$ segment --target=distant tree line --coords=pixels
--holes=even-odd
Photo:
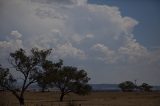
[[[90,79],[87,75],[86,71],[84,70],[79,70],[75,67],[69,66],[63,66],[63,60],[59,60],[59,62],[54,62],[50,60],[48,60],[48,57],[51,53],[51,49],[46,49],[40,50],[37,48],[32,48],[30,54],[28,54],[24,49],[20,49],[12,53],[10,53],[9,62],[12,66],[12,69],[2,67],[2,65],[0,65],[0,87],[11,92],[18,99],[20,106],[24,106],[25,102],[24,101],[24,94],[29,86],[34,83],[36,83],[41,87],[43,91],[49,87],[56,87],[60,90],[61,94],[60,97],[60,101],[63,101],[63,97],[67,94],[71,92],[81,95],[85,95],[89,93],[91,90],[91,86],[87,83]],[[21,79],[22,83],[22,85],[17,84],[18,79]],[[18,77],[13,74],[15,72],[19,74],[21,78]]]
[[[127,92],[131,92],[137,90],[141,91],[145,91],[149,92],[152,91],[152,86],[146,83],[143,83],[140,85],[139,86],[131,81],[126,81],[124,82],[123,82],[119,84],[119,89],[120,87],[122,91]]]

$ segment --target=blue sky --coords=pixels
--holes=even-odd
[[[160,9],[160,4],[159,0],[84,0],[14,0],[10,1],[6,0],[0,0],[0,63],[4,66],[8,66],[7,59],[10,53],[20,48],[24,48],[27,51],[34,47],[41,49],[48,48],[52,48],[53,52],[49,59],[55,61],[59,59],[63,59],[65,65],[77,66],[80,69],[85,69],[91,79],[90,83],[119,83],[128,80],[132,81],[137,80],[138,84],[145,82],[154,85],[160,85],[160,41],[160,14],[157,13]],[[20,73],[14,73],[18,78]]]
[[[159,15],[160,7],[160,1],[158,0],[90,0],[87,2],[95,4],[104,5],[106,4],[112,6],[118,6],[123,16],[128,16],[132,17],[137,20],[139,21],[139,25],[135,28],[133,33],[135,34],[135,38],[144,45],[148,47],[149,48],[155,48],[160,46],[160,13]]]

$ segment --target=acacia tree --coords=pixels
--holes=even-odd
[[[90,79],[87,75],[87,73],[83,70],[79,70],[75,67],[68,66],[64,66],[60,68],[58,68],[60,69],[56,71],[53,76],[54,76],[52,82],[53,80],[54,86],[55,86],[59,89],[61,93],[60,97],[60,101],[63,101],[64,96],[71,92],[72,92],[79,95],[84,95],[88,94],[91,90],[91,86],[88,83],[88,82]]]
[[[24,94],[26,90],[31,84],[36,82],[39,74],[41,64],[46,60],[47,56],[51,53],[51,49],[45,50],[39,50],[36,48],[35,48],[31,50],[31,54],[29,55],[27,55],[25,51],[22,49],[20,49],[14,52],[15,53],[10,53],[10,57],[9,61],[11,65],[12,65],[15,70],[13,71],[16,71],[20,73],[22,77],[22,86],[16,86],[16,83],[17,79],[13,77],[13,76],[7,68],[0,67],[0,86],[4,88],[9,91],[11,91],[14,96],[19,100],[20,106],[23,106],[24,104]],[[19,89],[19,91],[16,90]]]
[[[55,78],[53,76],[62,65],[63,63],[63,62],[60,58],[59,62],[55,63],[51,62],[53,61],[45,60],[42,65],[42,69],[41,74],[40,72],[37,78],[37,83],[39,87],[40,87],[42,92],[44,92],[46,88],[47,90],[48,87],[52,87],[52,80]]]
[[[48,87],[48,82],[49,84],[48,80],[47,75],[46,73],[39,73],[37,80],[37,83],[40,88],[41,88],[41,92],[44,92]]]
[[[139,89],[142,91],[149,91],[147,92],[151,91],[152,86],[146,83],[141,83],[143,84],[139,86]]]
[[[120,87],[122,91],[133,91],[136,87],[136,86],[133,82],[129,81],[127,81],[120,83],[119,86]]]

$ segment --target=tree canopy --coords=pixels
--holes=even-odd
[[[140,90],[143,91],[149,91],[147,92],[151,91],[152,87],[152,86],[146,83],[142,83],[139,87]]]
[[[51,52],[51,49],[44,50],[40,50],[36,48],[32,48],[31,51],[30,55],[27,55],[26,51],[22,49],[20,49],[12,53],[10,53],[9,63],[12,65],[15,70],[13,71],[16,71],[20,73],[21,74],[22,84],[21,86],[17,86],[16,82],[18,78],[13,77],[13,76],[9,69],[7,68],[3,68],[1,65],[0,68],[0,86],[7,90],[11,91],[15,97],[19,100],[20,105],[24,105],[24,93],[29,86],[37,81],[38,74],[40,71],[40,67],[44,60],[45,61],[47,57]]]
[[[48,62],[44,64],[43,68],[44,68],[46,74],[49,74],[47,75],[48,81],[50,84],[51,85],[58,88],[60,91],[61,92],[60,101],[63,101],[63,97],[69,93],[72,92],[77,94],[82,95],[88,94],[91,90],[91,86],[88,83],[88,82],[90,79],[87,75],[87,73],[83,70],[79,70],[75,67],[69,66],[61,66],[63,65],[63,61],[61,59],[58,63],[54,64],[52,62]],[[46,79],[45,77],[41,77],[42,79]]]
[[[51,54],[51,49],[46,49],[40,50],[36,48],[34,48],[30,50],[30,54],[23,49],[16,50],[15,52],[11,53],[10,54],[9,62],[12,66],[12,71],[15,71],[21,74],[21,78],[14,76],[11,72],[9,68],[3,68],[0,64],[0,86],[5,89],[12,92],[12,93],[19,101],[20,106],[24,106],[24,94],[27,89],[31,84],[36,83],[40,86],[43,90],[49,87],[57,87],[60,91],[61,92],[60,101],[63,101],[63,97],[69,93],[71,92],[75,93],[79,95],[84,95],[88,94],[91,90],[91,86],[87,82],[91,79],[87,76],[87,72],[84,70],[79,70],[75,67],[69,66],[63,66],[63,60],[59,60],[58,62],[54,63],[46,58]],[[21,79],[22,84],[20,87],[17,83],[17,79],[18,80]]]
[[[133,91],[136,87],[136,86],[133,82],[129,81],[127,81],[120,83],[119,86],[120,87],[122,91]]]

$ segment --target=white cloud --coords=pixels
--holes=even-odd
[[[146,58],[147,60],[149,55],[150,57],[149,53],[150,54],[148,50],[146,50],[148,49],[138,43],[139,42],[135,41],[137,40],[131,37],[126,37],[126,39],[123,47],[122,45],[118,50],[118,51],[121,56],[122,54],[124,58],[126,56],[128,59],[128,61],[133,62],[139,62],[141,61],[138,61],[142,59],[145,63]]]
[[[102,44],[96,44],[91,48],[94,50],[99,51],[107,55],[113,55],[114,53],[115,52],[111,50],[106,46],[105,46]]]
[[[81,5],[83,5],[87,3],[87,0],[71,0],[74,4]]]
[[[11,32],[11,37],[8,38],[8,40],[5,41],[0,41],[0,47],[1,49],[3,48],[3,49],[16,50],[20,48],[23,48],[22,40],[20,39],[22,35],[18,31],[13,31]],[[12,36],[14,36],[13,38]],[[7,37],[6,38],[7,38]]]
[[[79,44],[84,38],[85,37],[82,37],[79,35],[76,34],[72,36],[71,39],[72,41]]]
[[[6,39],[8,40],[0,41],[0,61],[1,63],[0,64],[4,63],[2,64],[8,64],[6,63],[9,56],[9,52],[10,53],[20,48],[24,48],[22,40],[20,39],[22,35],[17,31],[11,31],[11,36],[7,36]]]
[[[73,47],[71,43],[66,43],[62,45],[57,45],[57,47],[55,49],[55,54],[59,56],[60,57],[64,57],[62,58],[67,57],[72,57],[81,59],[85,59],[86,57],[85,52],[77,48]]]
[[[95,46],[94,44],[92,48],[91,46],[91,49],[99,53],[99,54],[103,54],[99,56],[97,54],[96,58],[97,56],[97,59],[99,59],[106,62],[107,63],[115,63],[117,60],[118,59],[116,55],[115,56],[115,51],[114,51],[110,49],[106,46],[102,44],[95,44]]]
[[[81,44],[83,41],[94,38],[94,35],[92,34],[87,34],[83,36],[82,35],[74,34],[74,35],[70,37],[72,38],[70,38],[72,42],[79,44]]]
[[[72,50],[74,55],[70,55],[70,57],[77,55],[84,55],[86,52],[88,56],[93,51],[87,48],[93,47],[100,50],[99,52],[101,55],[103,51],[103,54],[111,61],[116,61],[124,58],[132,61],[140,58],[141,57],[149,56],[149,52],[146,48],[136,41],[132,35],[132,32],[134,28],[139,22],[130,17],[123,17],[120,12],[118,7],[109,6],[105,5],[97,5],[87,4],[87,0],[60,0],[62,1],[56,0],[30,0],[30,2],[25,0],[17,0],[9,2],[3,1],[4,5],[3,9],[8,13],[3,15],[5,17],[4,22],[5,24],[7,20],[11,21],[6,25],[8,30],[8,26],[13,26],[9,24],[10,22],[16,25],[16,24],[20,26],[17,31],[15,30],[10,33],[17,40],[10,39],[10,41],[2,41],[1,44],[10,46],[11,42],[17,45],[17,47],[21,47],[23,39],[23,45],[27,48],[37,47],[42,48],[54,48],[58,47],[58,50],[64,51],[66,46]],[[21,35],[18,31],[21,31],[22,29],[25,34],[21,40]],[[67,56],[72,53],[69,53],[67,51],[68,55],[64,55],[60,53],[63,57]],[[95,54],[98,55],[98,50]],[[21,16],[21,18],[18,17]],[[78,49],[76,47],[77,45]]]
[[[139,22],[131,17],[121,15],[121,12],[118,7],[105,5],[88,4],[86,0],[10,0],[12,1],[5,0],[1,0],[3,6],[0,6],[0,23],[1,21],[0,30],[0,57],[5,57],[4,54],[21,47],[28,49],[35,47],[44,48],[55,48],[53,54],[57,57],[63,58],[65,62],[68,62],[73,64],[77,63],[82,64],[86,63],[86,67],[94,70],[92,71],[96,73],[94,68],[98,67],[102,64],[105,63],[103,70],[108,70],[107,66],[111,65],[115,65],[116,69],[115,70],[121,69],[121,64],[127,63],[133,63],[138,71],[142,70],[136,65],[140,65],[144,63],[148,60],[150,60],[150,64],[154,65],[158,63],[160,59],[159,57],[159,53],[157,50],[153,51],[148,50],[145,46],[141,45],[134,37],[133,32],[135,27]],[[8,33],[12,34],[5,40],[3,35],[9,35]],[[155,71],[159,69],[158,65],[154,67]],[[131,66],[125,66],[127,71]],[[101,62],[101,64],[97,65],[98,62]],[[76,60],[73,62],[74,58]],[[151,66],[148,70],[152,68]]]
[[[123,19],[123,23],[125,24],[122,24],[126,30],[128,33],[128,31],[132,31],[133,29],[138,23],[137,21],[132,19],[133,18],[128,17],[124,17]]]
[[[21,38],[22,36],[21,32],[20,34],[17,30],[13,31],[12,30],[11,35],[14,36],[16,38]]]
[[[93,38],[95,36],[92,34],[88,34],[87,33],[86,38]]]
[[[52,3],[65,4],[71,4],[74,5],[72,4],[77,5],[82,5],[87,3],[87,0],[32,0],[30,1],[37,2],[51,4]]]

